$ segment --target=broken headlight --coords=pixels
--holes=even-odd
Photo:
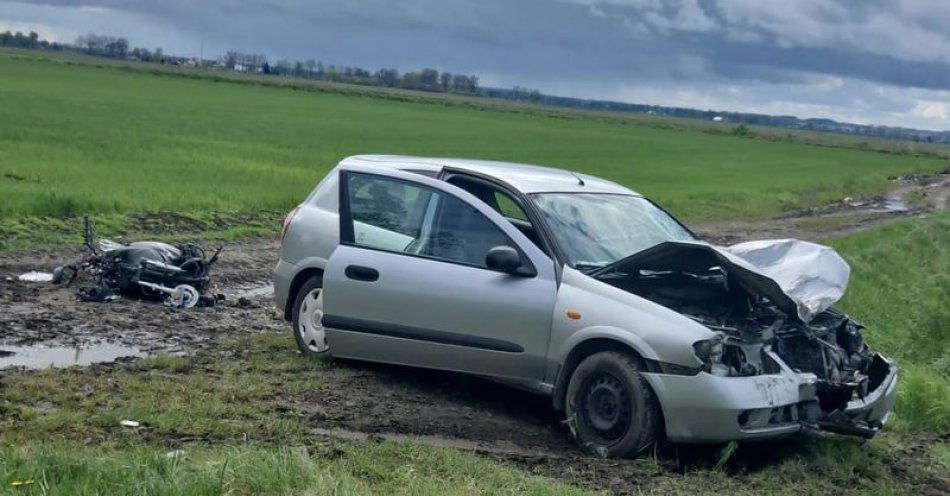
[[[704,371],[717,375],[728,375],[729,368],[721,363],[724,351],[723,336],[717,334],[714,338],[698,341],[693,344],[694,353],[698,359],[702,362]]]

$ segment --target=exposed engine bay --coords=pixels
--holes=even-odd
[[[714,351],[707,350],[706,371],[717,376],[739,377],[781,373],[783,364],[798,374],[814,374],[820,415],[811,419],[815,424],[824,419],[833,419],[832,425],[822,425],[830,430],[860,435],[873,435],[878,426],[855,426],[837,417],[851,400],[863,398],[880,386],[890,373],[891,365],[882,357],[868,348],[861,334],[862,326],[844,314],[832,308],[821,308],[806,322],[801,319],[795,303],[775,296],[778,285],[763,284],[761,277],[750,277],[749,271],[755,268],[722,254],[722,249],[699,244],[664,243],[592,273],[599,280],[667,307],[697,321],[720,335]]]
[[[95,281],[93,286],[78,287],[77,295],[80,300],[102,302],[117,298],[120,294],[128,296],[163,300],[168,307],[189,308],[196,306],[213,306],[217,298],[210,294],[210,269],[217,259],[222,248],[217,249],[209,259],[200,246],[192,244],[176,246],[154,241],[134,242],[126,245],[108,240],[95,241],[92,229],[87,217],[84,226],[84,233],[86,253],[75,263],[59,267],[53,271],[53,283],[71,286],[83,275]]]

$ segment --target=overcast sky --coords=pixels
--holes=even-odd
[[[46,0],[11,2],[0,0],[0,30],[35,30],[47,39],[68,42],[87,32],[127,37],[134,46],[159,47],[174,54],[217,56],[229,49],[266,54],[272,60],[314,58],[328,64],[408,70],[426,67],[478,75],[485,86],[528,86],[551,94],[651,104],[829,118],[845,121],[950,130],[950,0],[308,0]]]

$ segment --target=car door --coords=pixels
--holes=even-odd
[[[341,171],[340,243],[330,257],[324,275],[324,324],[330,349],[335,356],[459,371],[513,379],[540,380],[543,376],[557,286],[553,261],[494,210],[461,189],[437,180],[399,171],[355,168]],[[524,269],[533,275],[511,275],[486,268],[485,259],[486,250],[503,243],[519,251]]]

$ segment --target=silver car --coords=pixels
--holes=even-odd
[[[280,258],[274,273],[277,305],[292,323],[297,344],[303,353],[473,373],[552,398],[553,408],[564,412],[578,445],[593,454],[616,457],[636,455],[662,437],[675,442],[716,442],[772,438],[814,428],[870,438],[885,424],[896,397],[897,367],[863,343],[860,324],[830,306],[843,294],[850,273],[846,263],[829,248],[796,240],[763,241],[720,248],[701,241],[689,229],[653,202],[616,183],[564,170],[497,162],[388,156],[355,156],[343,160],[285,220]]]

